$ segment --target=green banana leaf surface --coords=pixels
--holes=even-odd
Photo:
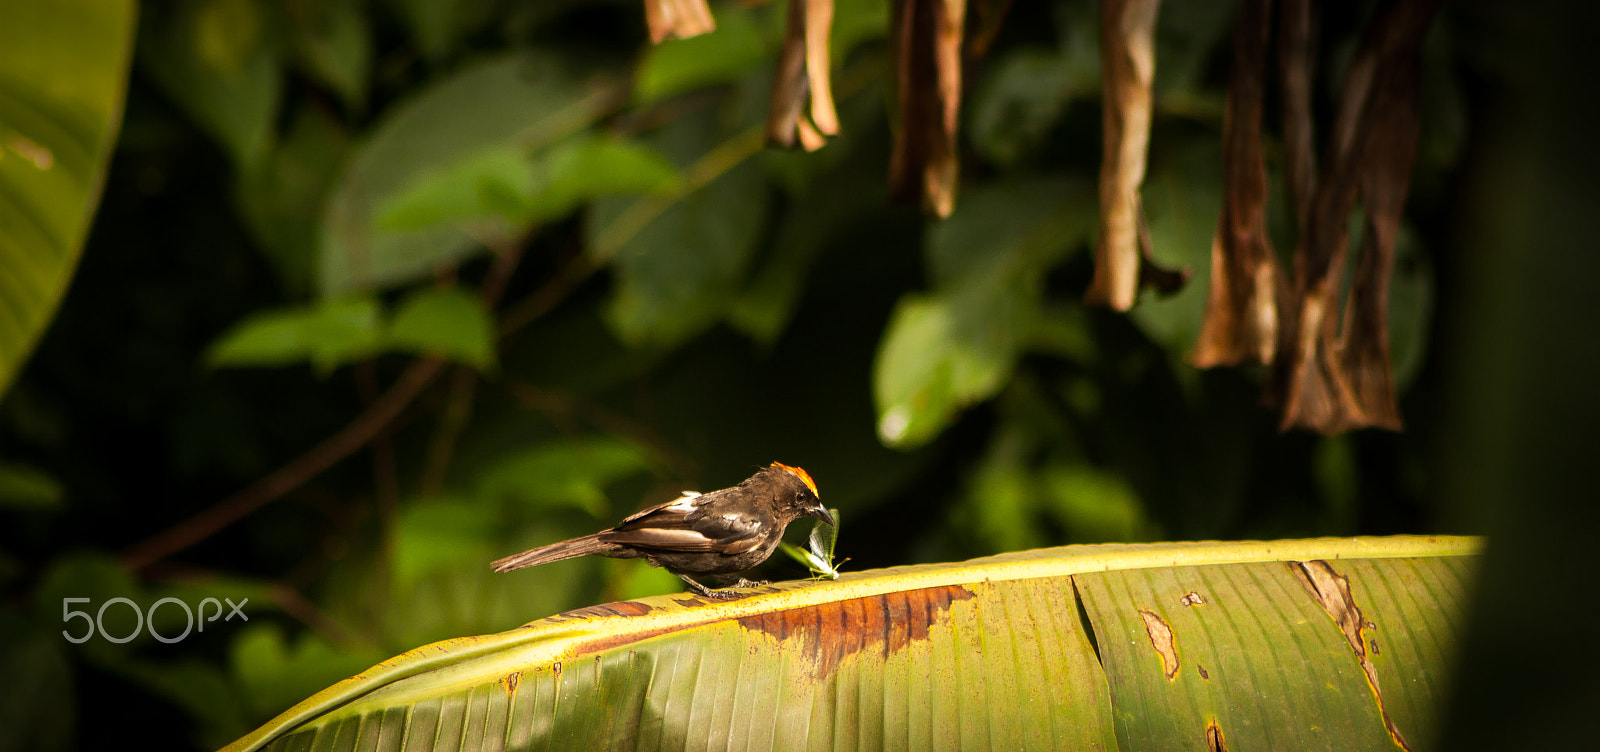
[[[328,688],[226,748],[228,752],[251,750],[584,750],[1179,749],[1414,750],[1430,748],[1480,542],[1475,538],[1412,537],[1072,546],[1020,552],[958,563],[910,566],[843,574],[838,580],[789,582],[738,591],[738,598],[716,601],[685,593],[582,608],[499,634],[448,640],[413,650]]]

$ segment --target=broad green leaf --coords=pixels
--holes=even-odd
[[[866,180],[847,180],[830,190],[808,191],[787,207],[767,258],[732,302],[727,314],[729,324],[761,343],[771,345],[781,334],[795,312],[808,281],[808,273],[816,260],[847,228],[849,223],[861,217],[881,199],[881,187]]]
[[[703,186],[667,204],[637,232],[613,249],[604,239],[613,224],[627,221],[640,204],[634,200],[607,198],[595,202],[590,221],[590,254],[610,259],[617,287],[606,311],[606,320],[621,341],[634,346],[671,347],[714,323],[730,306],[757,246],[769,202],[766,184],[758,164],[740,157]],[[710,112],[701,112],[674,120],[647,141],[683,169],[742,144],[743,134],[727,139]]]
[[[397,520],[394,540],[393,577],[402,586],[412,585],[422,574],[467,563],[478,564],[495,558],[487,543],[495,538],[496,521],[492,509],[471,499],[447,497],[420,500],[402,508]]]
[[[878,408],[878,432],[880,440],[889,446],[912,447],[933,439],[964,407],[992,396],[1007,381],[1019,352],[1016,333],[1026,328],[1028,311],[1015,298],[997,296],[968,296],[958,304],[942,298],[906,296],[895,306],[873,367],[874,400]]]
[[[1153,163],[1142,193],[1154,258],[1165,266],[1188,268],[1194,274],[1179,293],[1164,298],[1144,291],[1137,306],[1129,312],[1131,319],[1154,341],[1162,345],[1175,359],[1187,352],[1197,341],[1209,283],[1211,247],[1221,209],[1221,156],[1215,140],[1207,138],[1173,148],[1165,160]]]
[[[609,506],[604,489],[610,484],[649,468],[648,457],[634,444],[616,438],[599,437],[537,444],[509,453],[478,476],[477,494],[483,498],[532,507],[568,505],[583,509],[598,517],[604,517]]]
[[[0,748],[11,750],[74,750],[73,736],[79,725],[79,704],[74,701],[73,666],[69,649],[75,647],[64,640],[52,622],[30,622],[15,611],[0,611],[0,670],[7,679],[0,691]]]
[[[205,362],[212,367],[274,367],[309,361],[321,372],[326,373],[341,365],[372,356],[384,347],[384,335],[381,312],[377,302],[370,298],[348,298],[316,304],[263,311],[252,315],[222,335],[208,349]]]
[[[439,61],[453,51],[462,35],[478,24],[493,0],[388,0],[387,4],[396,12],[426,57],[433,61]]]
[[[240,172],[247,175],[259,167],[270,146],[283,88],[282,53],[269,6],[257,0],[195,0],[163,6],[152,6],[151,16],[142,23],[138,50],[140,66],[184,111],[224,149]]]
[[[454,226],[475,237],[506,237],[512,233],[510,216],[521,212],[530,199],[532,177],[527,159],[519,148],[509,145],[491,147],[480,154],[458,161],[447,169],[425,175],[382,201],[377,208],[377,228],[381,231],[411,231],[443,226]]]
[[[863,42],[887,36],[890,19],[889,5],[875,0],[835,0],[833,21],[829,37],[831,59],[835,66],[842,66],[854,49]]]
[[[1298,573],[1303,567],[1279,560],[1219,567],[1181,567],[1118,571],[1079,579],[1088,616],[1095,624],[1117,714],[1117,735],[1124,748],[1190,750],[1215,726],[1229,749],[1428,749],[1447,680],[1472,560],[1453,556],[1420,556],[1384,560],[1322,555],[1333,576],[1347,580],[1359,651]],[[1391,742],[1390,726],[1407,747]]]
[[[1403,394],[1420,373],[1428,351],[1429,340],[1428,336],[1434,313],[1434,280],[1432,264],[1410,224],[1402,223],[1396,245],[1394,265],[1388,292],[1388,327],[1394,383],[1397,393]]]
[[[1150,523],[1144,517],[1143,507],[1137,495],[1122,476],[1098,470],[1083,464],[1057,464],[1045,468],[1041,474],[1041,489],[1046,495],[1051,509],[1072,541],[1136,542],[1157,538]]]
[[[533,188],[523,221],[531,223],[564,216],[580,204],[602,196],[621,194],[669,195],[678,187],[679,177],[677,171],[668,161],[647,146],[616,138],[583,138],[552,148],[547,156],[535,163]]]
[[[0,509],[56,510],[62,507],[64,492],[61,482],[32,466],[9,462],[0,462]]]
[[[634,98],[636,103],[643,104],[707,85],[737,81],[748,75],[751,69],[775,54],[781,30],[770,21],[774,15],[766,8],[739,8],[725,3],[712,8],[717,27],[714,32],[687,39],[666,41],[649,47],[635,75]]]
[[[420,278],[482,250],[483,244],[509,241],[511,228],[478,236],[451,225],[432,225],[417,229],[386,229],[378,220],[391,197],[499,149],[532,154],[589,125],[615,103],[615,86],[601,78],[587,77],[553,56],[529,52],[488,58],[466,66],[387,112],[365,143],[358,146],[335,187],[323,215],[317,265],[320,290],[327,296],[394,286]]]
[[[1092,4],[1081,3],[1061,7],[1060,38],[1055,48],[1020,47],[997,59],[976,84],[970,110],[972,143],[989,158],[1002,164],[1013,165],[1039,146],[1073,100],[1098,98],[1100,91],[1099,28]],[[1158,77],[1162,74],[1158,57]]]
[[[52,317],[74,273],[91,219],[98,203],[111,150],[119,129],[136,24],[135,3],[124,0],[9,0],[0,11],[0,173],[0,281],[0,395],[5,392]]]
[[[446,358],[471,365],[481,371],[492,369],[495,363],[494,324],[479,298],[458,288],[426,288],[410,294],[396,312],[384,343],[386,349],[403,350]]]
[[[933,295],[905,295],[894,310],[874,364],[873,386],[880,440],[887,445],[910,449],[932,439],[965,407],[993,396],[1008,378],[1039,315],[1040,284],[1045,271],[1066,252],[1083,244],[1094,211],[1084,183],[1067,181],[1034,181],[1004,186],[985,186],[968,192],[959,211],[928,234],[927,266],[936,291]]]
[[[1394,749],[1389,730],[1424,747],[1430,739],[1479,542],[1450,536],[1255,542],[1074,546],[1021,552],[965,562],[846,573],[836,581],[790,582],[745,591],[730,601],[670,594],[578,609],[499,634],[455,639],[413,650],[330,687],[225,748],[226,752],[262,749],[353,749],[390,738],[406,740],[406,749],[744,749],[1205,749],[1208,729],[1233,749]]]
[[[620,139],[577,137],[531,159],[516,147],[497,147],[459,163],[445,172],[429,175],[384,201],[378,209],[380,230],[412,230],[452,223],[477,236],[522,232],[534,224],[565,216],[584,202],[609,194],[665,194],[677,185],[677,171],[648,148]]]
[[[306,107],[298,109],[287,133],[267,158],[262,168],[242,177],[238,184],[237,196],[240,215],[287,291],[295,298],[302,298],[313,289],[316,241],[322,208],[350,146],[349,137],[338,122],[321,108]]]
[[[298,61],[311,75],[333,90],[348,107],[359,110],[365,101],[368,75],[373,51],[367,16],[354,0],[337,0],[333,2],[287,6],[286,10],[293,19],[294,43]]]
[[[932,227],[927,236],[925,257],[930,278],[936,290],[969,290],[991,284],[1017,284],[1041,274],[1070,251],[1085,243],[1094,226],[1096,205],[1091,186],[1081,180],[1037,179],[1012,183],[976,186],[964,192],[960,209],[947,220]]]

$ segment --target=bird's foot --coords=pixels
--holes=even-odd
[[[759,580],[753,581],[741,577],[730,587],[739,588],[743,588],[756,587],[770,585],[772,581],[766,580]]]
[[[727,590],[713,590],[683,574],[676,575],[685,582],[694,593],[715,600],[724,600],[735,597],[736,594]]]

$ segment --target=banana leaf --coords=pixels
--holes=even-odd
[[[684,593],[594,606],[545,618],[505,633],[441,641],[387,660],[308,699],[225,749],[243,750],[970,749],[1428,749],[1449,678],[1462,609],[1480,545],[1478,539],[1440,536],[1272,541],[1067,546],[958,562],[845,573],[838,580],[789,582],[742,591],[738,599],[714,601]]]

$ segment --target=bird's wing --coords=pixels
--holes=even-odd
[[[719,513],[706,507],[715,500],[716,493],[682,497],[672,502],[647,509],[628,517],[613,529],[599,534],[602,541],[645,548],[685,552],[713,552],[731,555],[747,552],[761,543],[765,523],[751,514],[738,512]]]

